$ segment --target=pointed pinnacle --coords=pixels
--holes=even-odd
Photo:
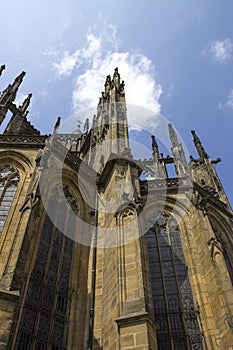
[[[84,134],[86,132],[88,132],[89,128],[89,120],[90,119],[86,118],[83,130]]]
[[[32,94],[29,94],[25,100],[24,101],[21,107],[20,105],[19,108],[23,114],[25,113],[29,105],[31,100]]]
[[[113,80],[117,88],[119,88],[120,80],[120,75],[118,71],[118,66],[116,69],[115,67],[113,78]]]
[[[5,65],[1,65],[0,70],[0,77],[2,74],[3,70],[5,70]]]
[[[58,117],[54,127],[54,129],[53,133],[56,134],[57,134],[59,129],[61,118],[62,117]]]
[[[173,147],[175,147],[179,146],[179,143],[177,135],[172,125],[172,124],[169,123],[168,125],[170,138],[171,142]]]
[[[154,135],[151,136],[152,140],[152,145],[153,155],[157,157],[158,159],[159,157],[159,151],[157,142]]]
[[[26,74],[26,73],[27,72],[23,71],[15,78],[15,82],[20,82],[21,83],[22,82],[24,77]]]
[[[26,74],[27,73],[23,71],[23,72],[19,74],[20,75],[16,77],[13,84],[12,83],[12,87],[11,91],[14,93],[16,93],[23,80],[23,79]]]
[[[202,145],[202,144],[199,138],[196,134],[194,130],[191,130],[191,132],[193,136],[193,140],[198,153],[201,159],[202,158],[207,158],[209,157],[204,148]]]

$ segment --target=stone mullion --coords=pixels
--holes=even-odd
[[[163,265],[159,242],[158,238],[158,234],[160,234],[159,229],[160,231],[160,227],[155,229],[155,234],[157,246],[158,252],[159,261],[160,265],[160,270],[162,281],[164,295],[165,305],[166,309],[167,317],[168,328],[170,336],[171,350],[174,350],[174,347],[172,335],[172,330],[170,317],[169,308],[167,297],[166,287],[163,270]],[[166,232],[167,234],[167,231]]]
[[[173,249],[170,235],[171,235],[170,229],[167,223],[167,230],[171,253],[173,270],[174,272],[176,282],[177,292],[179,300],[180,305],[179,306],[181,310],[181,314],[183,326],[185,331],[186,344],[188,349],[190,349],[190,344],[189,337],[188,333],[185,319],[184,315],[183,304],[181,293],[179,285],[178,275],[177,274],[175,261]],[[182,244],[181,241],[180,244]]]

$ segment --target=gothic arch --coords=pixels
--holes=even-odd
[[[12,218],[15,213],[18,218],[20,214],[19,211],[20,207],[18,205],[20,196],[26,195],[27,185],[25,187],[25,183],[30,181],[30,174],[32,170],[32,164],[30,160],[24,155],[20,152],[7,150],[0,152],[0,168],[4,173],[4,169],[8,169],[9,176],[4,178],[4,180],[2,176],[2,181],[6,184],[3,187],[3,195],[7,186],[9,193],[7,197],[8,203],[4,210],[5,216],[2,222],[1,232],[0,236],[1,242],[4,246],[5,238],[8,233]],[[1,201],[2,202],[4,198],[2,198]],[[16,228],[14,227],[14,233]]]
[[[14,165],[18,167],[21,171],[25,171],[29,168],[32,168],[32,164],[31,160],[22,153],[17,151],[11,150],[7,150],[5,151],[1,151],[0,154],[0,163],[7,162],[7,163],[12,162],[12,165]]]

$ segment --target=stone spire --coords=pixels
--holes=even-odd
[[[154,135],[151,136],[152,140],[152,144],[153,156],[157,159],[160,157],[159,152],[158,145]]]
[[[121,102],[125,102],[124,83],[124,81],[121,81],[120,75],[118,69],[119,68],[115,68],[112,80],[110,75],[107,76],[105,81],[104,90],[101,94],[101,96],[99,100],[99,106],[103,105],[104,103]]]
[[[3,121],[9,109],[11,109],[13,103],[16,97],[18,89],[21,84],[26,73],[24,72],[22,72],[14,81],[12,85],[10,84],[2,93],[0,97],[0,126]]]
[[[125,157],[132,157],[129,145],[128,127],[127,118],[127,111],[125,98],[124,81],[121,80],[118,68],[115,68],[113,76],[107,75],[104,86],[104,90],[102,91],[97,110],[97,116],[93,117],[92,127],[90,131],[90,146],[91,150],[89,160],[89,164],[93,164],[94,161],[98,163],[98,158],[105,161],[110,157],[111,153],[119,154]],[[104,142],[106,142],[106,147],[104,147],[104,154],[98,154],[98,146]],[[101,146],[100,153],[101,153],[103,149]]]
[[[169,132],[170,139],[172,144],[172,148],[171,149],[175,164],[176,165],[176,169],[177,175],[181,177],[186,175],[187,173],[188,168],[184,152],[183,147],[181,143],[179,143],[177,135],[172,125],[173,124],[168,124]]]
[[[18,90],[18,89],[22,82],[26,74],[27,73],[23,71],[23,72],[18,75],[20,76],[17,76],[13,84],[12,83],[11,92],[15,94],[16,94]]]
[[[193,140],[198,153],[201,159],[205,159],[209,158],[209,157],[204,148],[202,145],[202,144],[199,138],[196,134],[194,130],[191,131],[191,132],[193,136]]]
[[[85,123],[83,128],[83,132],[86,133],[88,133],[89,127],[89,120],[90,119],[86,118]]]
[[[178,147],[179,147],[180,143],[179,143],[177,135],[171,123],[168,124],[169,134],[172,145],[173,148]]]
[[[158,160],[162,157],[160,157],[158,145],[154,135],[151,136],[152,140],[152,148],[153,154],[154,168],[155,178],[159,179],[164,178],[166,178],[166,171],[164,163],[160,160]]]

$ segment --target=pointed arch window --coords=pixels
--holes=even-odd
[[[14,198],[19,180],[19,176],[17,170],[16,172],[15,168],[9,165],[5,165],[0,168],[0,234],[1,234],[8,215],[10,209]]]
[[[149,262],[150,272],[151,276],[152,292],[155,314],[155,319],[159,326],[157,333],[158,349],[163,350],[178,349],[176,350],[197,349],[203,349],[201,335],[195,311],[191,288],[188,275],[188,269],[186,264],[178,225],[175,220],[160,214],[154,227],[147,232],[147,238]]]
[[[34,267],[30,277],[26,298],[17,341],[17,349],[21,349],[21,341],[23,345],[22,349],[29,350],[33,348],[38,349],[65,349],[64,346],[67,329],[67,317],[71,302],[71,294],[70,284],[72,273],[72,264],[74,252],[74,242],[70,237],[74,236],[76,228],[76,220],[73,211],[78,212],[78,203],[70,191],[69,186],[61,187],[57,186],[52,192],[48,202],[48,211],[45,217]],[[67,203],[63,200],[62,192],[64,193]],[[54,223],[50,218],[48,213],[55,219]]]

